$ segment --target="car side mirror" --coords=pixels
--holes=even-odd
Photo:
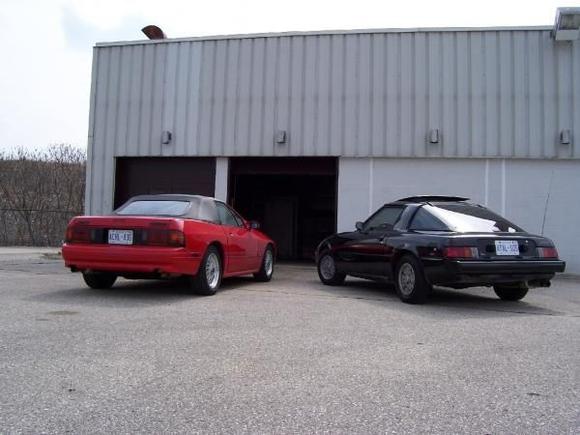
[[[256,221],[250,221],[249,224],[249,228],[252,229],[256,230],[260,229],[260,223]]]
[[[360,222],[356,222],[355,226],[358,231],[362,231],[363,229],[363,223],[359,221]]]

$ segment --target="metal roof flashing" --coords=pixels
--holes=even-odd
[[[226,40],[286,37],[315,36],[350,35],[363,34],[400,33],[419,33],[442,32],[487,32],[510,31],[552,31],[553,26],[510,26],[506,27],[452,27],[446,28],[442,27],[424,28],[395,28],[373,29],[337,30],[305,31],[276,32],[268,33],[240,34],[207,36],[176,38],[171,38],[155,40],[114,41],[108,42],[97,42],[94,47],[103,47],[152,44],[163,44],[185,42]]]

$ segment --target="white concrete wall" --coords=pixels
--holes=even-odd
[[[561,256],[567,263],[567,272],[580,274],[580,161],[573,160],[467,159],[400,159],[370,158],[341,158],[339,162],[338,205],[338,231],[352,231],[357,220],[362,220],[383,204],[403,197],[419,194],[449,194],[466,196],[505,216],[531,233],[542,234],[554,240]]]

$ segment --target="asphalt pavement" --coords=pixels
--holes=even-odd
[[[307,265],[278,265],[271,283],[256,283],[250,278],[224,280],[223,289],[214,297],[191,296],[180,282],[120,280],[111,291],[86,289],[79,274],[67,272],[55,251],[0,250],[0,433],[316,433],[465,433],[488,434],[580,433],[580,280],[573,278],[556,279],[551,288],[534,290],[521,302],[500,302],[490,289],[479,288],[465,291],[437,290],[428,305],[413,306],[400,303],[393,289],[380,284],[351,279],[342,288],[325,287],[318,280],[314,268]]]

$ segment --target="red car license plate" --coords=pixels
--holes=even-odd
[[[108,231],[108,243],[111,244],[125,245],[129,245],[133,244],[133,230],[117,230],[113,229]]]

